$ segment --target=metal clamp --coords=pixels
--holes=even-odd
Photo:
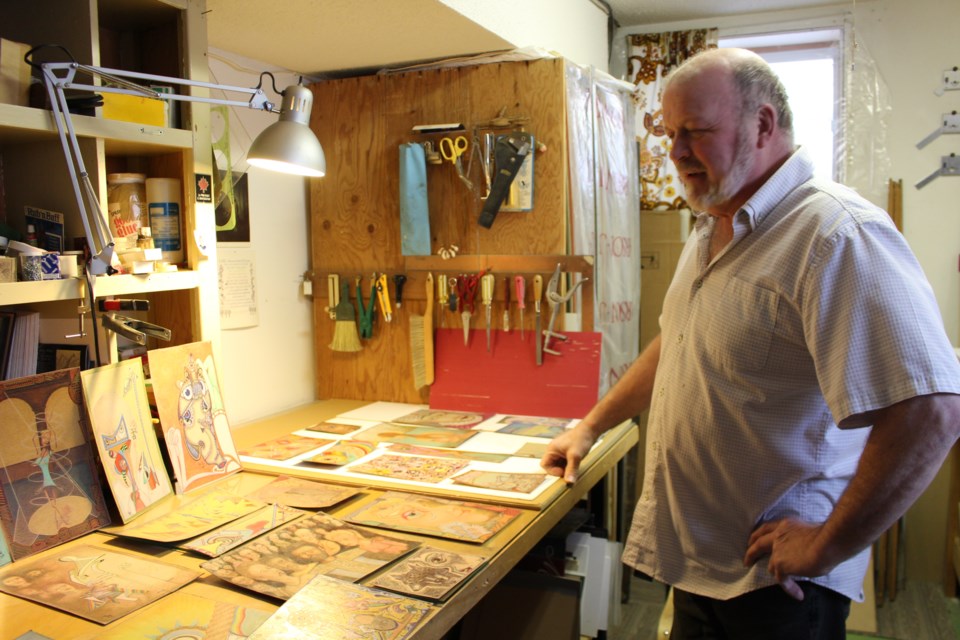
[[[558,293],[560,275],[561,271],[561,264],[558,264],[548,283],[546,297],[551,309],[551,316],[548,324],[548,328],[543,332],[543,343],[542,352],[558,356],[563,354],[553,349],[549,348],[551,338],[566,342],[567,336],[553,331],[558,313],[558,308],[570,300],[578,288],[585,282],[585,278],[577,282],[566,294],[562,295]]]
[[[101,320],[103,327],[116,333],[140,345],[145,345],[147,336],[170,342],[173,333],[167,328],[145,321],[117,314],[104,314]]]

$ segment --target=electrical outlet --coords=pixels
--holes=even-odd
[[[954,67],[944,70],[942,77],[942,86],[935,90],[935,95],[943,95],[944,91],[956,90],[960,90],[960,67]]]

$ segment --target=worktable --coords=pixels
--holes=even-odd
[[[440,639],[503,578],[594,486],[609,474],[638,441],[638,430],[632,422],[625,422],[607,433],[583,461],[579,480],[570,487],[559,481],[548,488],[537,508],[525,508],[519,517],[483,544],[473,544],[389,531],[392,536],[419,540],[430,545],[488,557],[488,562],[478,569],[456,593],[443,603],[434,605],[413,636],[417,640]],[[271,612],[276,610],[283,602],[228,584],[198,567],[206,558],[172,547],[112,536],[98,531],[42,553],[59,554],[73,544],[93,544],[131,551],[199,571],[202,576],[181,589],[180,593],[191,594]],[[15,638],[31,630],[57,640],[93,637],[105,627],[58,610],[0,593],[0,638]],[[285,435],[305,424],[326,420],[367,403],[351,400],[322,400],[234,429],[234,440],[240,448]],[[248,493],[271,481],[273,477],[262,472],[245,470],[214,483],[209,487]],[[375,499],[385,489],[368,487],[360,495],[324,511],[336,517]]]

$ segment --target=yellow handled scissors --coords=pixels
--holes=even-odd
[[[454,138],[445,137],[440,140],[440,150],[443,158],[453,163],[458,163],[461,157],[468,147],[468,140],[463,136],[458,136]]]

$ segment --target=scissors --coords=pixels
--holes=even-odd
[[[456,138],[446,137],[441,139],[439,143],[440,150],[442,157],[455,165],[459,177],[467,185],[470,190],[474,188],[472,183],[469,179],[464,171],[461,159],[462,156],[468,148],[468,142],[465,136],[457,136]]]

